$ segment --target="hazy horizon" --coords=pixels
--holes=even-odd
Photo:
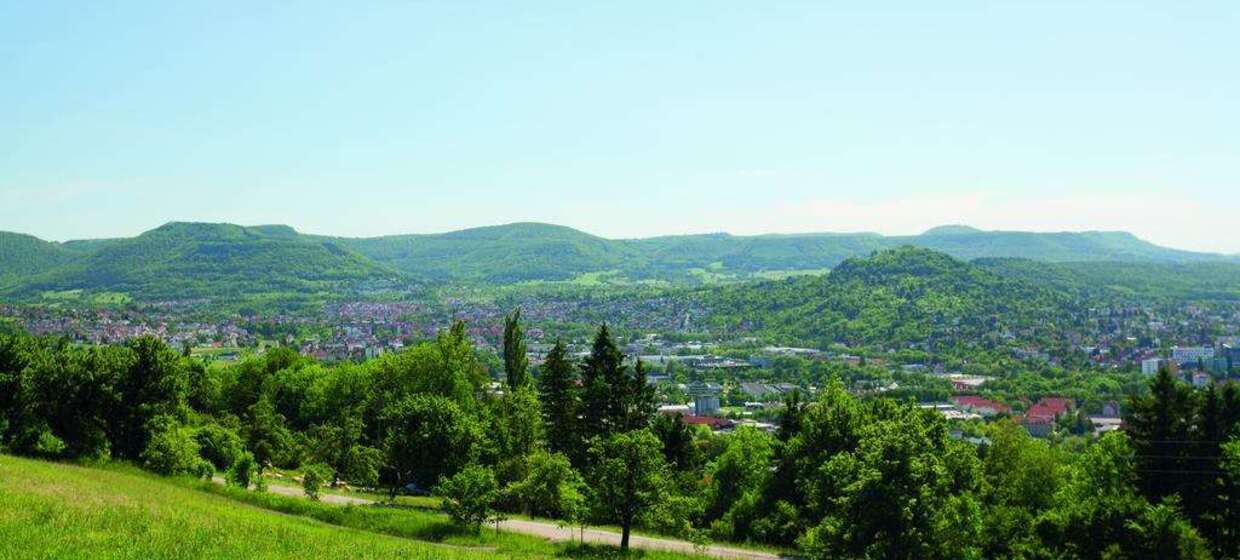
[[[608,238],[723,232],[735,234],[853,232],[911,235],[942,224],[1020,231],[1126,231],[1160,246],[1240,254],[1233,216],[1240,205],[1240,80],[1230,54],[1240,51],[1240,4],[1221,2],[1167,5],[1064,4],[849,7],[793,2],[772,5],[726,2],[706,5],[653,3],[624,5],[389,3],[368,5],[108,4],[11,3],[0,7],[0,122],[0,229],[59,240],[132,236],[172,220],[287,225],[304,232],[354,237],[450,231],[486,225],[530,221],[560,224]]]

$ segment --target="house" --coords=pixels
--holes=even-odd
[[[1009,406],[977,396],[969,395],[959,395],[951,397],[951,401],[964,410],[976,412],[982,416],[992,416],[1000,413],[1011,414],[1011,409]]]
[[[1071,399],[1059,397],[1044,397],[1029,408],[1019,422],[1026,427],[1030,434],[1039,437],[1049,434],[1053,428],[1055,421],[1075,408],[1075,402]]]
[[[708,416],[693,415],[689,416],[681,416],[682,423],[689,425],[703,425],[715,430],[725,430],[733,428],[736,424],[731,420]]]

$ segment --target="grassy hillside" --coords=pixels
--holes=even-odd
[[[299,235],[290,228],[269,226],[247,227],[223,224],[172,223],[131,238],[102,244],[95,251],[48,272],[29,277],[17,292],[29,296],[42,292],[80,289],[126,293],[148,298],[226,297],[276,292],[309,292],[338,289],[345,285],[370,279],[394,276],[389,270],[336,243],[309,239]]]
[[[471,551],[330,526],[300,517],[282,515],[238,503],[227,498],[180,487],[148,475],[71,466],[0,456],[0,559],[84,558],[103,559],[256,558],[301,560],[308,559],[379,558],[468,560],[497,557],[485,551]]]
[[[470,560],[510,558],[541,560],[556,558],[617,558],[615,548],[549,542],[541,538],[511,533],[468,535],[457,532],[444,515],[415,509],[366,506],[341,506],[181,479],[165,479],[130,468],[114,466],[95,468],[52,463],[0,455],[0,557],[6,560],[57,558],[129,559],[157,560],[170,559],[257,558],[279,560],[378,558]],[[648,560],[694,560],[694,556],[660,551],[642,551],[635,554]]]

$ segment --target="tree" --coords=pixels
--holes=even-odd
[[[303,473],[303,489],[306,496],[313,501],[318,501],[320,497],[320,491],[325,482],[329,481],[332,470],[329,466],[322,464],[314,464],[304,468]]]
[[[753,494],[759,491],[769,477],[774,444],[773,438],[765,432],[749,427],[743,427],[726,436],[723,452],[706,468],[710,483],[707,492],[706,520],[720,519],[738,502],[748,494]]]
[[[528,361],[523,331],[520,325],[520,318],[521,312],[519,308],[505,317],[504,322],[503,343],[502,354],[508,389],[513,390],[529,385]]]
[[[228,470],[226,474],[226,479],[229,483],[240,487],[246,489],[254,482],[261,479],[257,462],[249,452],[245,452],[238,457]]]
[[[166,416],[161,416],[152,420],[149,442],[141,457],[145,468],[164,475],[191,474],[208,479],[214,474],[214,469],[209,462],[199,456],[199,447],[190,428],[183,426],[173,418]]]
[[[525,511],[532,515],[554,518],[566,518],[582,499],[584,491],[584,483],[579,473],[573,469],[569,459],[563,454],[544,451],[536,451],[528,457],[528,471],[525,478],[511,486],[508,491],[513,494]]]
[[[113,447],[113,456],[124,459],[138,459],[147,446],[150,435],[148,427],[151,420],[160,415],[168,415],[183,419],[186,412],[188,388],[188,374],[182,363],[182,357],[159,340],[148,336],[132,340],[126,345],[133,353],[132,360],[117,383],[116,390],[120,401],[112,412],[109,430]]]
[[[600,518],[619,523],[622,529],[621,552],[628,550],[630,533],[635,519],[641,511],[658,503],[665,496],[666,477],[666,464],[663,459],[661,442],[648,430],[642,430],[613,434],[595,441],[590,450],[593,466],[591,479],[594,496],[594,509]]]
[[[1190,387],[1172,377],[1169,369],[1162,367],[1151,384],[1149,396],[1132,396],[1130,401],[1129,415],[1125,420],[1137,458],[1138,483],[1144,494],[1153,501],[1187,489],[1191,484],[1191,476],[1184,474],[1191,470],[1184,460],[1193,449],[1191,431],[1193,416]]]
[[[244,427],[248,448],[256,461],[260,472],[265,471],[270,465],[288,465],[295,462],[296,449],[292,433],[288,430],[284,417],[277,412],[271,400],[265,394],[247,410],[247,421]]]
[[[563,343],[557,340],[540,369],[539,384],[542,415],[548,446],[551,451],[565,454],[577,464],[581,464],[585,454],[580,441],[580,432],[578,424],[578,415],[581,408],[580,395],[576,384],[577,378],[576,372],[567,359],[567,351]]]
[[[1234,557],[1240,549],[1240,434],[1221,447],[1222,453],[1220,463],[1221,474],[1212,493],[1216,496],[1216,509],[1208,514],[1205,522],[1211,529],[1215,549],[1223,559],[1229,554]]]
[[[1039,549],[1053,557],[1100,558],[1170,558],[1193,559],[1209,558],[1204,541],[1180,515],[1177,498],[1172,497],[1155,506],[1141,497],[1136,488],[1138,460],[1126,434],[1111,431],[1086,449],[1073,469],[1071,479],[1055,498],[1055,505],[1036,520],[1031,529],[1041,543]]]
[[[223,426],[213,422],[204,425],[198,428],[194,437],[200,449],[200,455],[211,463],[215,468],[223,470],[229,468],[241,454],[245,452],[245,444],[235,430]]]
[[[493,518],[496,514],[494,503],[498,496],[498,487],[493,473],[485,467],[472,463],[450,477],[445,477],[435,488],[435,494],[443,498],[442,509],[460,526],[474,533],[479,532],[482,524]]]
[[[503,396],[499,404],[499,413],[496,419],[496,439],[498,444],[499,476],[501,482],[506,483],[523,478],[528,455],[544,446],[544,429],[537,393],[532,386],[519,386]]]
[[[658,415],[651,424],[651,429],[661,441],[665,460],[678,471],[687,471],[698,466],[698,454],[694,444],[694,438],[689,426],[683,422],[683,416],[679,413],[672,415]]]
[[[623,397],[620,393],[627,385],[624,381],[626,368],[623,364],[623,357],[611,337],[607,325],[601,325],[597,333],[592,346],[591,353],[582,366],[581,380],[582,384],[582,400],[581,423],[583,438],[588,439],[597,436],[606,436],[616,431],[622,415]]]
[[[464,413],[454,401],[438,395],[414,395],[392,405],[385,414],[384,423],[387,429],[384,441],[385,468],[393,497],[399,488],[411,483],[429,489],[443,476],[450,476],[477,458],[479,444],[482,439],[481,430],[475,419]]]
[[[309,432],[312,449],[310,454],[314,459],[326,465],[330,470],[328,481],[333,488],[342,480],[366,486],[372,486],[378,483],[378,471],[383,459],[382,451],[363,444],[363,423],[360,416],[343,414],[331,422],[313,427]]]
[[[623,362],[624,358],[612,338],[606,325],[602,325],[597,332],[590,355],[582,366],[582,422],[584,437],[606,436],[614,433],[646,428],[656,408],[654,389],[647,383],[644,367],[639,360],[631,372]]]

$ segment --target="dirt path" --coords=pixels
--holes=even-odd
[[[510,519],[500,522],[500,529],[511,532],[535,536],[558,542],[582,539],[590,543],[618,546],[621,538],[620,533],[596,529],[586,529],[583,534],[580,529],[560,526],[551,522]],[[634,548],[674,552],[688,554],[699,554],[716,558],[734,560],[780,560],[781,556],[774,553],[710,545],[699,550],[692,543],[679,540],[630,535],[630,545]],[[367,505],[375,503],[369,499],[325,493],[320,496],[322,502],[340,505]],[[271,483],[267,491],[277,494],[294,497],[304,497],[303,489]],[[215,482],[222,484],[224,479],[215,478]]]

